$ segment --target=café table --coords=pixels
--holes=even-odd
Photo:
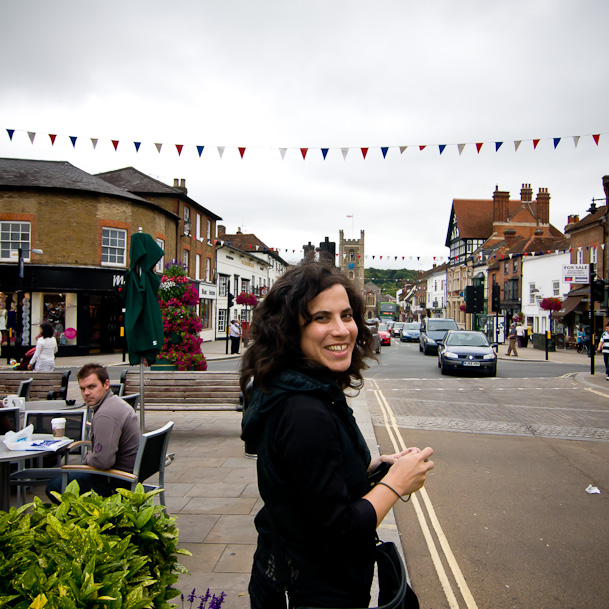
[[[54,454],[56,452],[52,450],[23,451],[17,450],[10,450],[3,442],[5,436],[0,436],[0,511],[8,511],[10,508],[10,464],[38,457]],[[46,440],[53,439],[53,434],[32,434],[32,440]]]

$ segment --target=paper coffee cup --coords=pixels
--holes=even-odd
[[[54,437],[61,437],[65,436],[65,432],[66,418],[53,418],[51,421],[52,428]]]

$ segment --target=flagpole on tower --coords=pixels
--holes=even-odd
[[[355,238],[354,233],[354,216],[352,215],[348,215],[345,217],[350,218],[351,218],[352,224],[352,229],[351,238],[353,239]]]

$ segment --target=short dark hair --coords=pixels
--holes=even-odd
[[[96,363],[89,363],[84,365],[78,370],[77,375],[77,380],[81,380],[91,375],[91,374],[95,374],[101,383],[104,384],[109,378],[107,370],[103,365]]]
[[[241,371],[241,386],[244,393],[248,393],[248,387],[252,378],[256,387],[266,388],[274,376],[287,369],[300,369],[319,365],[306,361],[300,347],[301,331],[301,318],[307,324],[312,322],[307,305],[322,292],[336,285],[342,285],[346,291],[358,331],[350,367],[345,371],[334,375],[343,390],[349,387],[359,390],[363,385],[362,373],[368,366],[365,359],[374,359],[371,332],[364,320],[365,303],[358,290],[340,269],[324,262],[306,262],[290,269],[274,284],[265,299],[254,309],[250,332],[252,342],[243,357]]]
[[[40,326],[42,338],[48,338],[53,337],[54,333],[54,330],[51,324],[46,322],[42,322]]]

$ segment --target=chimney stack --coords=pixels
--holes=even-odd
[[[509,213],[509,199],[510,193],[506,191],[499,191],[497,185],[493,196],[493,223],[503,223],[507,222]]]
[[[539,224],[549,224],[549,215],[550,195],[547,188],[540,188],[536,198],[537,206],[537,219]]]
[[[568,225],[577,223],[578,221],[579,223],[579,216],[577,215],[569,215],[568,218]]]
[[[523,184],[521,190],[521,201],[524,202],[531,202],[533,199],[533,191],[531,187],[531,184]]]
[[[173,183],[174,188],[178,188],[179,186],[179,179],[175,178],[174,179],[174,185]]]
[[[506,245],[510,248],[515,244],[516,238],[516,229],[512,228],[506,228],[503,232],[504,239],[506,243]]]

